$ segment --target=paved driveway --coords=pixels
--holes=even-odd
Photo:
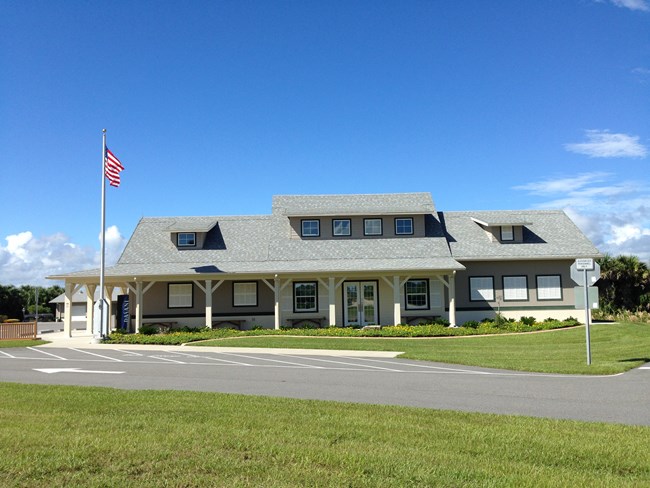
[[[288,351],[251,350],[191,347],[151,348],[101,345],[103,346],[37,347],[0,350],[0,381],[28,383],[103,386],[127,389],[169,389],[236,393],[379,404],[402,405],[442,409],[633,424],[650,425],[650,368],[641,368],[615,376],[550,375],[505,371],[381,357],[359,357],[320,351],[318,355]]]

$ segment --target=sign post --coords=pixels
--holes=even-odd
[[[590,330],[590,308],[592,308],[589,301],[589,292],[590,284],[594,284],[600,278],[600,268],[599,264],[595,262],[593,258],[578,258],[571,267],[571,278],[583,288],[584,296],[585,317],[586,337],[587,365],[591,365]]]

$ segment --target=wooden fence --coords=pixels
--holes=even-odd
[[[0,323],[0,340],[32,339],[37,339],[37,321],[33,322]]]

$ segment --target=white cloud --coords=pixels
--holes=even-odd
[[[599,250],[613,255],[632,254],[650,263],[650,184],[645,181],[616,181],[615,175],[606,173],[587,173],[569,177],[563,177],[525,184],[514,188],[545,199],[533,205],[537,208],[553,208],[562,209],[590,239]]]
[[[571,152],[586,155],[590,157],[601,158],[634,157],[645,157],[647,154],[647,148],[639,142],[639,137],[620,133],[611,133],[606,130],[587,130],[585,133],[587,138],[587,142],[577,143],[569,143],[564,145],[565,149]]]
[[[21,285],[25,284],[50,286],[56,283],[44,278],[49,275],[66,273],[86,269],[98,268],[99,264],[99,247],[82,246],[69,242],[69,238],[60,232],[51,235],[36,237],[29,230],[5,237],[6,246],[0,245],[0,283],[4,285]],[[114,264],[125,244],[125,240],[115,225],[107,229],[106,236],[106,265]]]
[[[638,10],[643,11],[650,12],[650,3],[646,0],[611,0],[612,4],[618,7],[625,8],[632,10]]]

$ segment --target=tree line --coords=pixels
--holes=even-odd
[[[601,275],[599,280],[596,284],[599,290],[600,308],[604,313],[614,313],[623,311],[636,312],[650,312],[650,270],[647,264],[641,261],[635,256],[621,255],[614,257],[607,255],[597,260],[601,268]]]
[[[36,292],[38,291],[38,314],[54,313],[55,305],[48,302],[65,292],[61,286],[39,287],[28,285],[17,287],[13,285],[0,285],[0,323],[7,318],[23,320],[25,314],[36,314]]]

